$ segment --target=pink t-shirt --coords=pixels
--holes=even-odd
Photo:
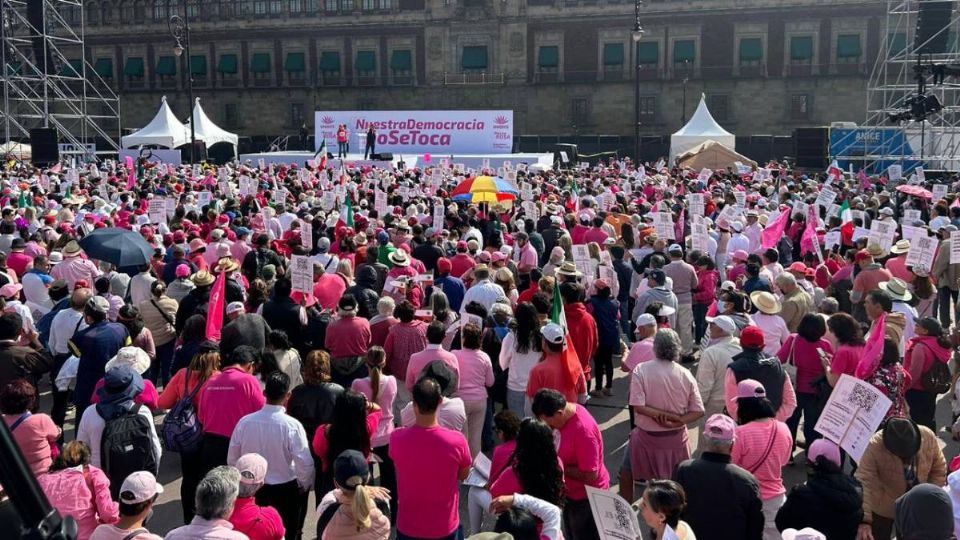
[[[197,413],[206,433],[230,437],[239,421],[243,416],[260,410],[265,403],[265,398],[257,378],[247,373],[237,366],[230,366],[208,380],[203,390]]]
[[[813,394],[817,392],[811,384],[825,373],[817,348],[821,349],[828,354],[833,354],[832,346],[823,338],[814,344],[800,337],[796,334],[792,334],[777,353],[777,357],[785,364],[789,361],[792,352],[793,361],[797,368],[796,389],[798,393]]]
[[[453,351],[458,363],[460,376],[457,396],[466,402],[487,401],[487,388],[494,384],[494,375],[490,358],[486,353],[479,350],[462,349]]]
[[[516,448],[517,443],[515,439],[499,445],[494,448],[491,460],[491,481],[495,482],[498,476],[504,472]]]
[[[641,363],[646,362],[655,358],[653,350],[653,338],[652,337],[634,343],[631,348],[626,358],[623,362],[630,373],[635,367]]]
[[[154,384],[149,380],[143,378],[144,390],[134,400],[137,404],[145,406],[152,411],[158,409],[159,399],[159,394]],[[101,378],[96,384],[91,399],[91,404],[95,404],[99,403],[100,399],[98,392],[104,385],[104,379]]]
[[[840,345],[835,352],[830,363],[830,372],[836,375],[845,374],[855,376],[855,371],[864,347],[858,346]]]
[[[782,475],[782,469],[790,460],[793,442],[789,429],[784,422],[766,420],[764,421],[754,421],[737,427],[736,437],[732,451],[732,462],[746,469],[756,477],[760,485],[761,499],[767,500],[785,493]]]
[[[394,429],[394,421],[393,406],[397,393],[397,381],[395,377],[387,375],[380,375],[380,390],[376,402],[381,407],[382,417],[375,431],[371,437],[371,447],[376,448],[389,444],[389,438]],[[359,379],[352,381],[351,389],[365,395],[368,400],[372,400],[373,394],[370,377]]]
[[[441,345],[435,344],[429,344],[426,349],[411,355],[406,367],[405,376],[405,386],[408,391],[411,391],[424,367],[433,361],[440,360],[444,362],[458,375],[458,385],[460,378],[459,364],[456,356],[452,353],[443,349]]]
[[[13,433],[14,437],[34,475],[38,476],[48,471],[52,463],[52,455],[51,451],[52,445],[56,443],[60,430],[47,414],[32,414],[21,422]],[[8,427],[17,422],[21,415],[3,415],[4,420]]]
[[[558,430],[560,434],[560,446],[558,450],[558,456],[565,467],[575,467],[583,472],[597,471],[599,476],[589,486],[604,490],[609,488],[609,475],[603,461],[604,457],[603,439],[598,425],[595,420],[585,407],[576,404],[576,413]],[[565,476],[565,484],[568,498],[573,501],[587,499],[585,483]]]
[[[467,440],[461,433],[438,426],[428,428],[412,426],[396,430],[391,436],[389,454],[396,466],[399,507],[403,509],[398,515],[397,530],[408,536],[423,538],[443,538],[453,533],[459,527],[459,474],[471,466],[472,460]]]

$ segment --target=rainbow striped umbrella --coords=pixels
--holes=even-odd
[[[515,200],[518,194],[517,190],[507,181],[500,177],[482,176],[477,176],[463,181],[451,192],[452,199],[479,203],[483,202],[492,203]]]

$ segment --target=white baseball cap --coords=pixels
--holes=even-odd
[[[555,344],[560,344],[564,343],[565,333],[562,327],[555,323],[549,323],[542,328],[541,329],[541,335],[549,342]]]
[[[245,309],[243,303],[238,301],[227,304],[226,311],[227,315],[239,312],[243,312]]]
[[[249,453],[241,456],[237,461],[235,466],[240,474],[240,482],[244,484],[259,484],[264,482],[268,467],[266,459],[257,453]]]
[[[785,529],[781,534],[782,540],[825,540],[828,538],[824,534],[810,527],[807,527],[800,530],[792,529],[793,528]]]
[[[728,316],[723,315],[711,318],[709,317],[706,318],[707,322],[718,327],[728,335],[734,334],[736,330],[736,325],[732,318]]]
[[[119,494],[119,502],[132,505],[142,503],[152,498],[156,495],[164,493],[163,486],[157,482],[153,474],[147,471],[137,471],[126,477],[121,486]]]
[[[647,326],[656,324],[656,318],[651,314],[647,313],[643,313],[637,318],[636,322],[636,326],[640,327],[641,326]]]

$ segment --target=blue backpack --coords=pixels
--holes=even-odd
[[[202,425],[196,413],[193,400],[202,385],[198,382],[194,390],[177,402],[164,419],[161,429],[164,445],[167,450],[180,453],[195,453],[200,449],[203,432]],[[184,378],[184,393],[187,389],[189,380],[189,373]]]

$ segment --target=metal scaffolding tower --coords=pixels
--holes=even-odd
[[[902,164],[905,173],[922,164],[928,169],[960,170],[960,79],[949,77],[941,84],[934,85],[932,76],[924,76],[926,94],[936,96],[943,109],[928,116],[926,121],[891,122],[890,115],[910,109],[910,99],[917,95],[918,83],[915,69],[918,65],[931,66],[935,64],[960,64],[960,0],[949,0],[949,15],[937,24],[940,30],[921,43],[915,43],[918,16],[925,5],[943,0],[888,0],[885,34],[881,40],[881,47],[868,83],[866,119],[861,129],[848,133],[847,137],[859,137],[859,141],[843,141],[848,147],[859,149],[844,158],[857,169],[864,167],[871,173],[881,173],[891,164]],[[917,54],[939,38],[948,38],[945,52]]]
[[[3,90],[3,105],[0,114],[5,140],[18,139],[26,140],[31,129],[45,127],[56,128],[59,142],[71,144],[76,152],[89,161],[99,155],[115,154],[119,151],[120,123],[120,99],[88,60],[84,40],[83,0],[0,0],[0,84]]]

